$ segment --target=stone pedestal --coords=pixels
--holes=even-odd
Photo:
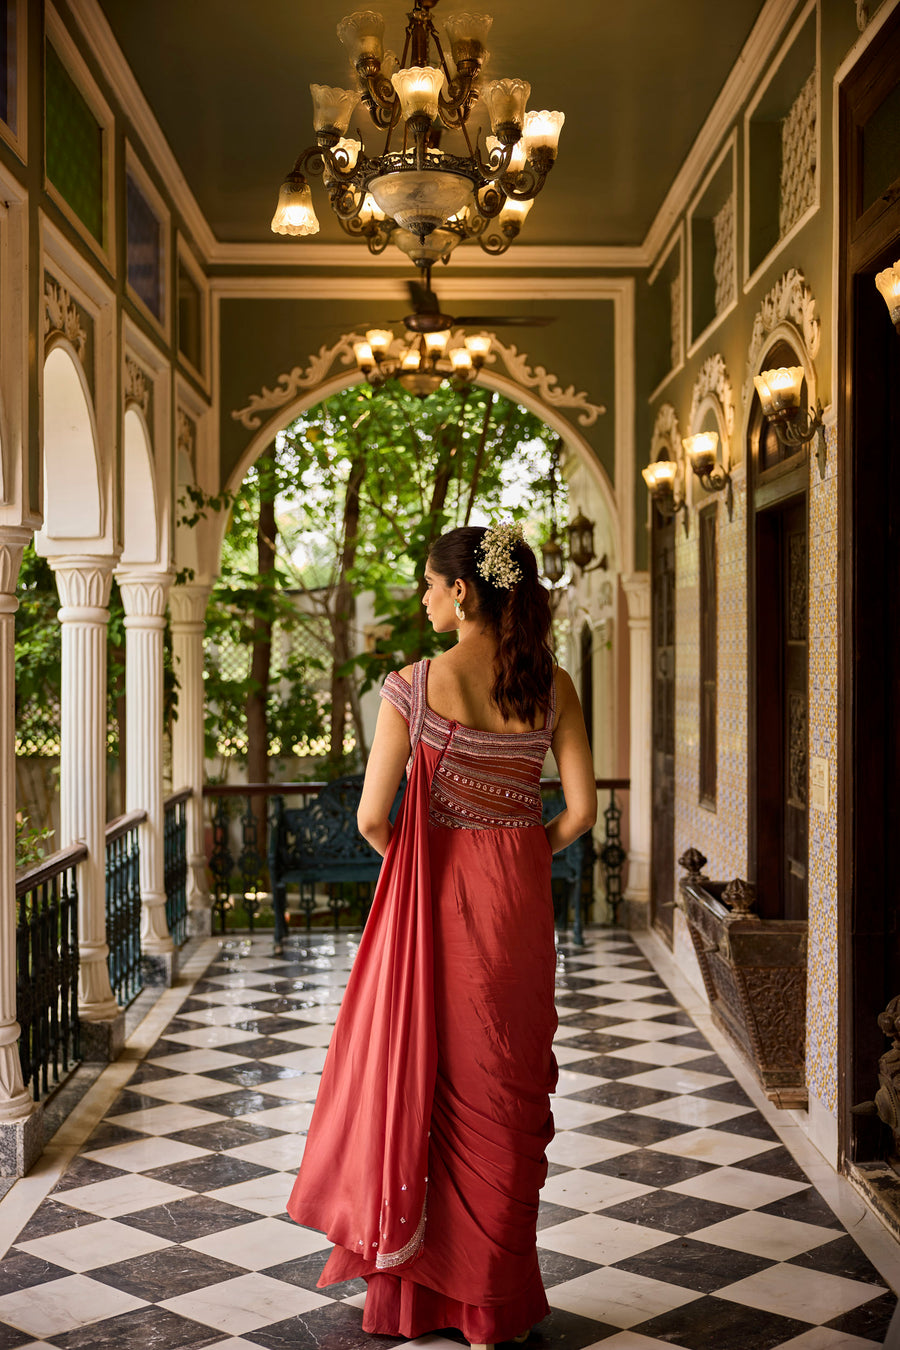
[[[0,528],[0,799],[4,807],[0,820],[0,1176],[24,1176],[39,1155],[43,1146],[42,1113],[23,1082],[18,1047],[20,1028],[17,1021],[16,992],[15,806],[15,710],[14,617],[18,604],[15,591],[23,550],[31,532],[24,529]]]
[[[193,794],[187,803],[188,907],[189,932],[193,936],[209,936],[212,931],[212,900],[207,886],[203,804],[204,764],[204,719],[203,642],[206,610],[211,584],[196,582],[174,586],[169,593],[170,616],[175,674],[179,682],[178,715],[173,728],[173,788],[177,791],[190,786]]]
[[[126,649],[126,811],[146,810],[148,819],[139,827],[141,912],[141,944],[145,985],[172,985],[178,958],[167,926],[164,872],[163,741],[163,639],[167,598],[173,577],[171,573],[123,568],[116,571],[125,611]]]
[[[628,605],[630,707],[630,745],[629,770],[630,784],[628,876],[622,922],[629,928],[646,928],[649,920],[651,838],[652,696],[650,613],[651,602],[650,579],[648,573],[634,573],[622,581]]]
[[[62,631],[62,677],[60,795],[60,848],[81,840],[88,848],[88,859],[81,865],[78,913],[79,933],[79,1016],[82,1024],[115,1023],[124,1017],[113,995],[108,974],[105,905],[106,747],[107,720],[106,681],[108,607],[113,561],[109,556],[58,556],[47,559],[54,570],[62,606],[58,613]],[[117,1041],[118,1034],[114,1025],[105,1032],[98,1025],[95,1038],[112,1047]]]

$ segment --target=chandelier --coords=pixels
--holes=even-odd
[[[445,258],[462,239],[476,239],[489,254],[508,249],[554,164],[564,114],[556,111],[525,111],[531,84],[515,77],[484,81],[485,41],[493,20],[487,14],[453,13],[446,18],[449,61],[430,14],[438,0],[415,0],[408,21],[401,59],[383,48],[384,19],[370,10],[353,13],[338,24],[338,37],[351,54],[359,87],[354,90],[311,84],[315,144],[302,152],[282,185],[271,227],[275,233],[302,236],[319,232],[309,181],[320,176],[334,214],[347,234],[365,240],[374,254],[393,242],[423,268]],[[351,117],[358,102],[364,104],[374,131],[385,133],[381,153],[367,153],[360,133],[348,135]],[[482,147],[469,126],[471,112],[481,100],[490,118],[492,134]],[[445,130],[461,137],[460,153],[445,152],[436,144]]]
[[[417,333],[408,344],[396,337],[391,329],[372,329],[367,332],[365,338],[352,344],[358,368],[372,387],[379,388],[389,379],[395,379],[409,392],[421,398],[431,395],[445,380],[458,391],[466,389],[484,364],[491,349],[491,338],[487,333],[461,337],[446,330]]]

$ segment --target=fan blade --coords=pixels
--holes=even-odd
[[[519,315],[497,316],[482,316],[454,316],[453,321],[454,325],[467,327],[528,326],[546,326],[556,321],[556,316],[523,316]]]

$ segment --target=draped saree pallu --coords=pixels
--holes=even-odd
[[[408,783],[331,1042],[300,1170],[287,1209],[296,1222],[325,1231],[335,1246],[318,1283],[322,1286],[360,1276],[368,1280],[363,1330],[412,1337],[443,1327],[458,1327],[470,1342],[495,1342],[517,1336],[548,1313],[534,1245],[539,1193],[546,1174],[545,1149],[553,1134],[548,1095],[555,1086],[553,985],[555,964],[549,845],[541,823],[539,777],[552,734],[553,703],[544,729],[522,734],[485,733],[448,721],[426,707],[428,660],[414,666],[412,688],[398,674],[388,676],[382,692],[410,724]]]

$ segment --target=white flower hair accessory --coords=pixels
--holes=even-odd
[[[499,589],[510,589],[522,578],[522,569],[512,556],[515,545],[524,542],[523,528],[520,522],[504,522],[488,528],[478,549],[477,573]]]

